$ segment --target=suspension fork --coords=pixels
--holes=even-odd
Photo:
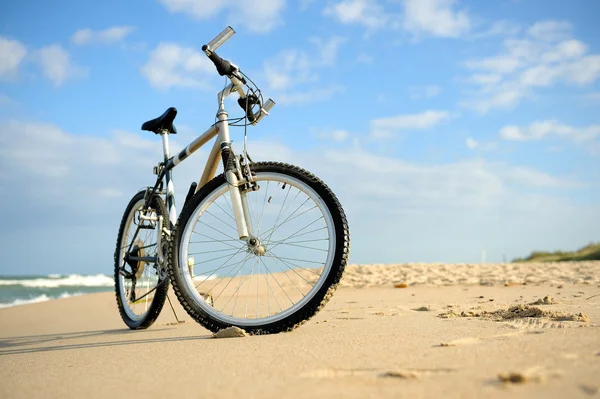
[[[246,192],[241,192],[240,188],[243,178],[240,171],[239,163],[236,159],[232,149],[230,142],[221,142],[221,152],[223,159],[226,180],[228,184],[238,233],[240,239],[245,240],[253,236],[252,225],[248,204]]]
[[[228,184],[239,238],[242,240],[247,240],[253,236],[252,225],[247,200],[246,193],[240,191],[240,181],[243,181],[240,164],[233,151],[229,137],[229,127],[226,120],[228,115],[222,110],[217,116],[219,120],[219,129],[221,141],[220,145],[225,177]]]

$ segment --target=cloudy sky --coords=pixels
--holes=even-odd
[[[152,167],[160,158],[160,139],[140,129],[141,123],[159,115],[169,106],[178,107],[178,135],[172,137],[173,148],[181,148],[212,123],[216,109],[216,93],[224,83],[199,48],[229,24],[237,33],[218,52],[238,64],[277,105],[267,119],[249,131],[249,152],[257,160],[283,160],[311,170],[333,188],[347,212],[352,236],[351,259],[352,263],[433,262],[479,262],[485,249],[487,261],[509,260],[535,250],[575,249],[600,238],[600,57],[599,2],[594,0],[469,0],[143,0],[90,2],[33,0],[3,4],[0,21],[0,192],[2,198],[0,236],[3,257],[0,274],[65,273],[110,273],[118,226],[127,202],[137,190],[152,183]],[[174,170],[180,203],[191,181],[199,179],[207,152],[204,148]],[[244,133],[235,129],[232,136],[239,149]],[[231,100],[232,116],[241,114]]]

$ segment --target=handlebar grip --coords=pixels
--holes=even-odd
[[[214,52],[214,51],[228,40],[235,32],[231,26],[229,26],[226,28],[218,35],[206,45],[210,50]]]
[[[202,47],[209,59],[213,62],[216,67],[218,73],[222,76],[228,76],[234,71],[229,61],[223,59],[219,56],[213,51],[209,51],[205,50],[206,45]]]
[[[272,109],[275,104],[275,102],[271,99],[270,98],[264,103],[262,108],[267,112],[268,112]]]

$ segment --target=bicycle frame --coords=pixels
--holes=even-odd
[[[174,157],[170,157],[169,148],[168,131],[163,131],[159,133],[162,139],[164,158],[164,162],[158,166],[163,170],[159,174],[153,193],[155,192],[163,177],[166,184],[166,201],[172,230],[175,226],[177,218],[172,170],[189,156],[210,141],[213,137],[217,136],[212,147],[196,189],[196,193],[215,176],[219,162],[219,156],[223,161],[226,179],[228,183],[232,202],[232,206],[240,240],[246,240],[252,235],[251,224],[245,193],[240,193],[239,185],[247,182],[240,170],[238,161],[234,159],[234,167],[228,168],[226,163],[231,162],[224,155],[225,148],[227,157],[232,154],[227,113],[224,106],[224,99],[235,91],[243,95],[243,90],[238,82],[232,82],[218,94],[219,106],[217,117],[218,121],[205,132],[189,144]]]

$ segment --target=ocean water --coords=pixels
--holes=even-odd
[[[76,274],[64,275],[51,274],[49,275],[27,276],[0,276],[0,308],[45,301],[56,299],[99,292],[114,291],[114,280],[112,276],[100,274],[94,275],[80,275]]]

